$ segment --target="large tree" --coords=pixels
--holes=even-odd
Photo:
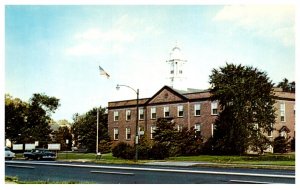
[[[93,152],[96,150],[97,118],[97,108],[93,108],[93,109],[82,115],[76,114],[75,113],[74,118],[73,117],[74,122],[72,125],[71,130],[74,135],[75,145],[83,148],[87,148],[89,152]],[[109,151],[110,139],[108,134],[108,130],[107,119],[106,109],[100,107],[99,110],[99,130],[98,134],[99,144],[99,151],[101,152],[105,152]]]
[[[15,143],[23,143],[25,140],[27,135],[24,135],[23,132],[27,131],[26,128],[26,120],[28,115],[27,111],[29,106],[28,103],[24,102],[18,98],[14,98],[10,95],[9,94],[5,94],[5,138],[10,140]]]
[[[235,65],[226,63],[226,66],[218,69],[213,69],[212,73],[210,76],[210,83],[212,87],[211,91],[212,95],[211,97],[212,101],[217,100],[220,105],[221,111],[215,123],[216,125],[216,130],[214,134],[214,151],[223,154],[242,154],[251,147],[255,147],[258,149],[268,143],[261,134],[272,130],[272,125],[275,121],[275,110],[273,106],[275,102],[272,98],[274,94],[273,89],[273,85],[274,85],[265,72],[260,71],[256,68],[249,66]],[[260,143],[253,143],[255,142],[262,142]]]
[[[50,97],[44,94],[33,94],[32,98],[28,102],[24,102],[17,98],[13,98],[9,95],[5,95],[5,127],[6,137],[15,143],[32,143],[35,141],[39,141],[42,145],[52,140],[50,135],[52,131],[50,128],[51,113],[55,111],[59,105],[59,100],[54,97]]]

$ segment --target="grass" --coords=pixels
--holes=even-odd
[[[41,180],[37,181],[21,181],[17,178],[19,177],[13,176],[5,176],[5,181],[6,183],[15,184],[87,184],[88,182],[84,183],[86,182],[72,181],[45,181]]]
[[[259,156],[255,155],[235,156],[213,156],[209,155],[191,156],[187,156],[173,157],[169,158],[169,160],[174,161],[189,161],[210,162],[214,163],[231,164],[238,164],[259,165],[265,165],[286,166],[295,166],[295,154],[268,154]]]
[[[259,156],[257,155],[232,156],[220,156],[210,155],[188,156],[171,157],[164,160],[159,161],[189,161],[193,162],[216,163],[225,164],[248,165],[256,165],[279,166],[295,166],[295,153],[291,153],[287,154],[267,154]],[[102,155],[101,159],[96,160],[96,153],[83,153],[69,152],[67,153],[63,152],[59,152],[57,160],[76,161],[80,161],[97,163],[114,164],[139,164],[143,163],[157,161],[155,160],[140,160],[136,162],[132,160],[127,160],[113,157],[111,153],[103,154]],[[23,156],[17,156],[17,158],[21,158]]]

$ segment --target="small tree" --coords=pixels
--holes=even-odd
[[[279,136],[275,138],[274,141],[274,146],[273,144],[274,148],[274,153],[280,153],[282,154],[288,152],[289,148],[290,148],[290,144],[289,139],[291,138],[287,138],[280,136]]]
[[[175,128],[175,123],[170,119],[163,118],[159,118],[156,123],[156,129],[154,135],[154,141],[159,144],[166,147],[168,150],[169,157],[170,156],[176,156],[181,154],[181,149],[179,145],[178,144],[179,133],[178,132]]]
[[[74,116],[74,122],[71,127],[71,130],[74,135],[74,139],[79,147],[87,148],[89,152],[94,152],[96,149],[96,143],[97,121],[97,108],[93,108],[93,109],[82,115],[76,114]],[[110,148],[107,147],[110,146],[110,139],[108,134],[107,115],[105,112],[106,110],[107,109],[99,107],[99,131],[98,135],[99,135],[98,141],[99,139],[99,145],[107,143],[105,146],[105,150]],[[103,148],[99,146],[99,151]]]

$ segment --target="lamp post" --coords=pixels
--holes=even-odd
[[[135,90],[135,89],[129,86],[125,85],[121,85],[117,84],[116,89],[119,90],[121,86],[123,86],[129,88],[135,92],[137,96],[136,103],[136,120],[135,135],[135,161],[139,160],[138,159],[138,145],[139,141],[138,137],[139,139],[138,128],[138,113],[139,109],[138,111],[139,95],[139,89]]]

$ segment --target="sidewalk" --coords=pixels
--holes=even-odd
[[[148,162],[143,164],[148,165],[167,166],[179,166],[183,167],[194,166],[204,166],[211,167],[209,166],[218,167],[223,167],[250,168],[254,168],[273,169],[280,169],[291,170],[295,170],[295,166],[287,166],[269,165],[263,165],[245,164],[230,164],[222,163],[204,162],[200,162],[182,161],[156,161],[154,162]]]

